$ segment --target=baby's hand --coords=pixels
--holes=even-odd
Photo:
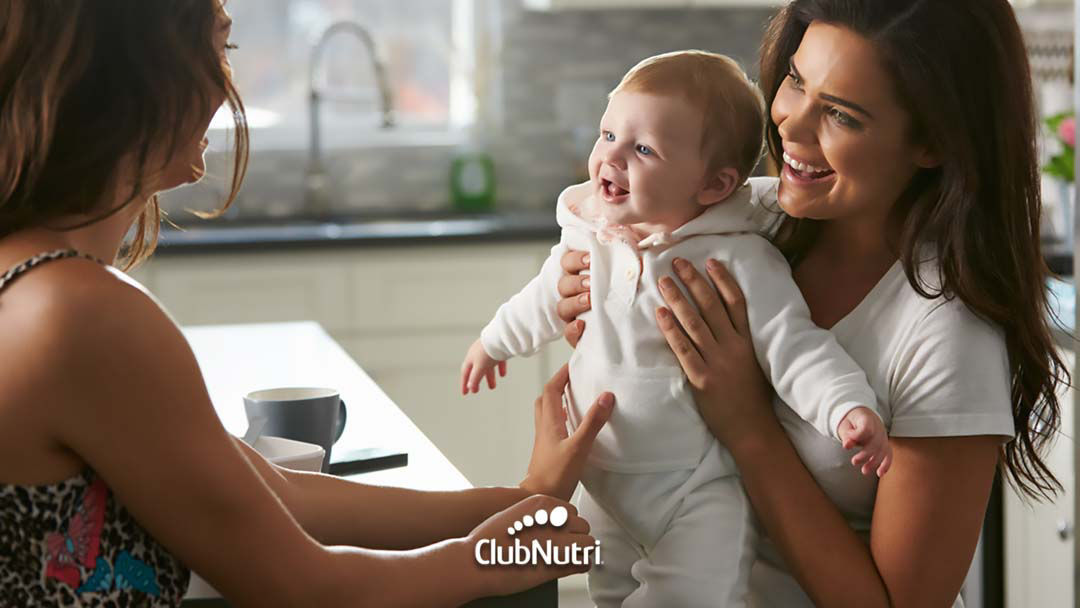
[[[880,418],[867,407],[857,407],[850,411],[841,421],[838,428],[838,434],[845,450],[858,446],[862,449],[852,458],[852,465],[861,468],[862,475],[870,475],[875,469],[878,477],[883,476],[891,466],[892,452],[884,426]]]
[[[497,366],[500,378],[506,376],[506,362],[493,359],[485,351],[478,338],[470,347],[466,355],[461,368],[462,388],[462,394],[466,396],[469,392],[478,393],[481,379],[486,376],[489,388],[494,389],[496,385],[495,370]]]

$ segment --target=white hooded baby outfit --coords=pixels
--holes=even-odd
[[[569,424],[576,429],[590,404],[605,390],[615,393],[615,409],[594,443],[582,481],[585,489],[579,509],[600,541],[603,565],[592,567],[589,583],[592,599],[599,606],[744,606],[755,537],[750,507],[739,482],[733,459],[709,432],[699,414],[684,374],[655,321],[655,309],[666,305],[656,284],[661,277],[673,275],[672,260],[683,257],[705,275],[704,262],[711,257],[724,263],[744,292],[755,354],[778,395],[824,435],[836,439],[839,422],[854,407],[878,408],[864,373],[827,331],[816,326],[780,252],[757,233],[765,223],[755,184],[768,184],[751,180],[726,199],[675,230],[638,239],[629,227],[607,224],[598,213],[590,182],[567,187],[558,198],[557,215],[562,237],[536,277],[500,308],[480,336],[487,355],[499,360],[534,354],[545,344],[561,337],[565,325],[556,313],[561,258],[568,249],[589,250],[591,310],[581,316],[587,327],[570,361],[570,382],[566,394]]]

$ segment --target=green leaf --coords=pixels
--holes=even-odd
[[[1044,119],[1044,123],[1054,134],[1056,138],[1058,130],[1061,123],[1067,118],[1073,116],[1074,112],[1072,111],[1067,111],[1053,115]]]

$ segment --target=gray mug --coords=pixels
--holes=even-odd
[[[347,410],[337,390],[325,388],[277,388],[254,391],[244,396],[245,410],[250,425],[259,417],[265,420],[261,435],[281,437],[320,445],[325,449],[322,471],[328,472],[332,446],[341,436],[344,430],[347,414]]]

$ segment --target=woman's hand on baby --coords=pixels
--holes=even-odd
[[[497,360],[488,355],[478,338],[469,348],[461,367],[461,382],[462,394],[477,393],[482,379],[486,378],[490,390],[496,388],[495,372],[497,368],[500,377],[505,377],[507,369],[506,362]]]
[[[751,339],[744,295],[735,280],[719,261],[711,260],[705,265],[710,279],[704,278],[687,260],[675,259],[672,267],[690,295],[696,308],[669,276],[659,281],[660,293],[668,306],[656,309],[656,321],[689,381],[699,410],[709,429],[725,446],[734,451],[738,441],[756,436],[755,428],[762,424],[777,424],[771,405],[771,389],[756,359]]]
[[[879,416],[867,407],[855,407],[839,422],[838,433],[844,449],[860,448],[852,459],[852,465],[860,468],[863,475],[869,475],[875,472],[880,478],[889,470],[892,460],[892,450],[888,440],[887,432]]]
[[[558,291],[561,298],[557,306],[557,315],[568,324],[564,331],[564,337],[572,347],[576,347],[584,330],[585,322],[576,318],[591,308],[589,274],[581,274],[590,268],[590,257],[588,251],[568,250],[561,259],[561,265],[565,273],[558,282]]]
[[[534,423],[535,435],[532,454],[525,479],[519,484],[522,489],[534,494],[544,494],[568,500],[577,486],[588,455],[597,435],[611,415],[615,402],[614,395],[609,392],[602,393],[584,415],[583,419],[572,435],[568,432],[566,411],[563,406],[563,395],[569,380],[568,365],[564,364],[545,386],[543,393],[534,403]]]
[[[468,559],[474,563],[485,596],[501,596],[525,590],[555,578],[588,571],[597,556],[595,550],[588,554],[579,553],[580,557],[589,559],[587,563],[559,565],[545,565],[541,560],[536,566],[481,564],[478,559],[491,560],[492,541],[502,548],[513,544],[515,538],[521,538],[522,544],[531,545],[533,540],[538,540],[544,547],[550,539],[552,547],[569,547],[576,545],[582,548],[595,547],[595,538],[590,535],[590,525],[578,514],[574,505],[550,496],[533,495],[488,518],[474,529],[464,541],[469,552]],[[540,518],[548,520],[542,524],[537,521],[539,511],[545,512]],[[565,510],[566,520],[562,523],[562,510]],[[512,537],[508,530],[512,528],[516,530]],[[554,521],[550,515],[557,512]]]

